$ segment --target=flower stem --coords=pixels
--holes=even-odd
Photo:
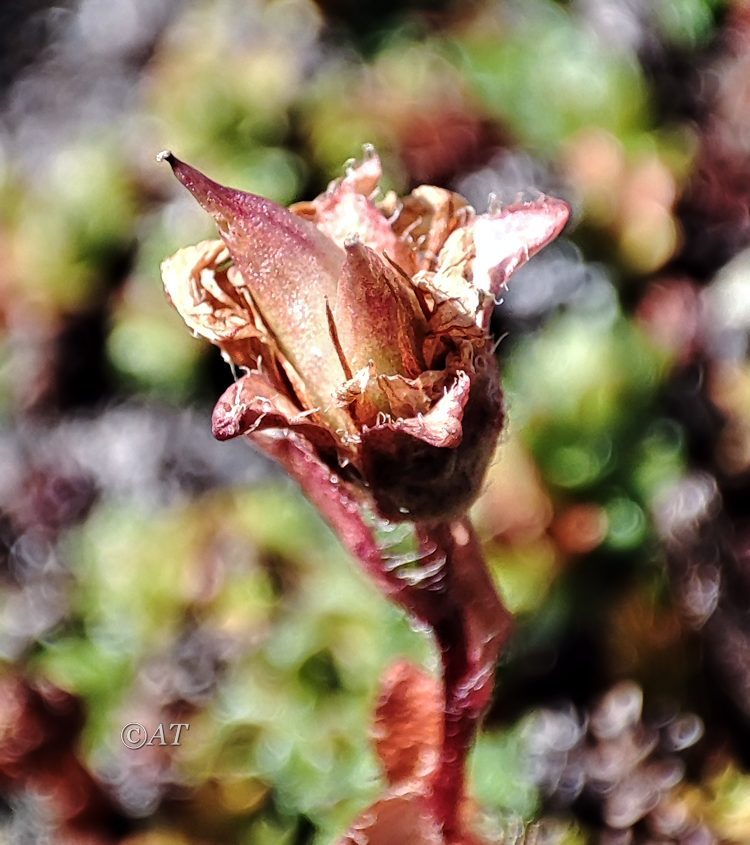
[[[429,795],[433,816],[442,828],[446,845],[469,845],[475,841],[463,828],[461,812],[465,794],[466,760],[493,691],[496,662],[512,628],[512,617],[498,595],[488,571],[479,541],[468,517],[435,524],[418,524],[416,528],[426,569],[433,569],[433,564],[440,564],[441,579],[418,583],[403,581],[387,564],[371,529],[362,517],[362,503],[316,456],[301,440],[291,435],[283,437],[254,436],[252,440],[286,469],[345,545],[388,597],[433,631],[442,660],[444,701],[442,746],[437,767],[433,773]]]
[[[354,490],[344,483],[327,467],[323,464],[313,450],[303,439],[290,434],[283,436],[270,436],[266,434],[256,434],[248,438],[257,447],[280,464],[298,484],[304,494],[332,529],[342,544],[375,582],[384,595],[414,617],[429,625],[432,596],[411,587],[399,578],[398,574],[387,567],[382,550],[375,537],[371,526],[367,524],[363,516],[363,503]]]
[[[466,760],[493,690],[496,662],[512,628],[512,617],[498,595],[488,572],[479,541],[469,520],[465,518],[420,529],[422,544],[445,556],[445,578],[439,599],[433,603],[430,624],[434,632],[442,659],[444,692],[444,734],[439,764],[434,774],[432,786],[433,813],[442,824],[446,843],[463,842],[461,807],[465,794]]]

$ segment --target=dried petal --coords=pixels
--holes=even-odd
[[[389,221],[371,199],[381,176],[380,159],[374,152],[366,156],[362,162],[349,168],[345,177],[330,184],[326,193],[311,202],[296,204],[290,208],[293,212],[313,222],[317,227],[343,249],[353,237],[380,254],[385,254],[409,275],[414,271],[412,251],[391,227]]]
[[[212,240],[182,249],[164,261],[161,266],[163,281],[167,295],[188,326],[198,335],[221,347],[238,365],[254,367],[270,337],[256,324],[250,301],[243,295],[244,291],[233,285],[230,254],[222,240]]]
[[[484,298],[484,293],[476,288],[471,282],[471,266],[475,257],[475,250],[473,224],[456,229],[447,239],[439,255],[435,272],[422,272],[415,277],[415,284],[427,290],[436,304],[451,303],[453,309],[463,315],[473,323]]]
[[[488,337],[486,330],[476,323],[476,312],[467,313],[466,302],[458,299],[442,301],[436,305],[428,325],[428,332],[423,347],[424,358],[432,365],[443,356],[446,350],[456,345],[462,346],[468,342],[481,351],[486,345]],[[478,307],[476,297],[474,308]]]
[[[475,253],[471,274],[472,284],[479,293],[484,295],[484,308],[479,320],[479,325],[488,326],[493,303],[501,288],[508,280],[511,274],[558,236],[566,225],[570,215],[570,207],[565,201],[541,195],[537,200],[507,206],[498,211],[482,215],[475,220],[472,227]]]
[[[391,414],[395,419],[427,414],[439,396],[446,379],[446,371],[427,371],[412,379],[408,379],[402,376],[378,376],[377,380],[378,386],[387,399]]]
[[[533,202],[514,204],[497,211],[473,218],[465,225],[455,229],[446,240],[440,252],[435,272],[424,271],[416,275],[415,284],[426,290],[438,305],[449,304],[431,329],[438,331],[448,328],[460,334],[469,323],[475,323],[481,330],[486,330],[495,299],[513,272],[561,233],[569,217],[570,207],[563,201],[542,196]]]
[[[456,375],[455,380],[445,394],[429,412],[412,417],[398,419],[392,422],[385,423],[377,428],[408,434],[432,446],[451,449],[459,446],[463,434],[462,425],[463,410],[468,400],[471,387],[470,379],[465,372],[459,371]]]
[[[418,187],[409,195],[400,200],[393,193],[386,197],[382,207],[386,214],[393,214],[395,218],[393,228],[416,252],[416,270],[431,270],[435,268],[438,256],[450,234],[458,227],[466,225],[475,214],[461,195],[442,188],[429,185],[423,185]]]
[[[375,425],[380,415],[389,410],[387,394],[381,389],[374,362],[370,361],[367,366],[362,368],[355,373],[342,385],[337,393],[337,401],[342,408],[348,406],[348,410],[358,427]]]
[[[502,425],[503,411],[496,366],[490,357],[489,362],[478,359],[479,366],[473,375],[459,374],[447,395],[423,418],[385,423],[363,431],[361,441],[361,464],[364,477],[381,512],[390,519],[441,520],[462,512],[478,493]]]
[[[285,394],[276,389],[265,375],[259,372],[251,372],[241,378],[227,389],[217,403],[212,416],[212,428],[214,436],[220,440],[227,440],[258,431],[271,429],[292,430],[298,432],[325,454],[335,455],[339,445],[328,428],[311,420],[309,413],[301,413]]]

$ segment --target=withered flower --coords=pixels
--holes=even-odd
[[[343,479],[368,492],[385,518],[433,522],[462,514],[478,492],[503,422],[503,402],[488,324],[495,300],[511,273],[559,234],[569,217],[568,205],[545,196],[478,214],[459,195],[437,187],[423,185],[402,199],[390,194],[378,200],[380,160],[369,148],[364,158],[315,200],[284,208],[264,198],[221,186],[168,153],[162,153],[179,179],[216,221],[222,238],[180,250],[161,265],[167,295],[191,329],[220,347],[225,358],[245,372],[220,398],[213,415],[213,432],[221,440],[275,429],[298,434],[316,457]]]
[[[442,658],[442,684],[407,668],[387,677],[379,715],[378,750],[389,786],[385,795],[356,819],[342,843],[408,841],[425,845],[476,845],[465,787],[465,758],[492,692],[495,662],[511,630],[511,617],[494,590],[478,540],[464,512],[478,492],[503,422],[502,395],[488,325],[495,299],[513,271],[559,234],[570,215],[565,202],[545,197],[497,208],[479,216],[457,193],[425,185],[400,199],[391,193],[378,200],[379,158],[369,149],[364,158],[317,199],[286,209],[255,195],[225,188],[164,152],[179,179],[216,220],[222,238],[181,250],[161,265],[167,294],[190,328],[219,346],[227,360],[245,373],[220,398],[213,413],[213,431],[220,440],[245,435],[281,463],[384,592],[433,632]],[[415,570],[402,577],[397,561],[388,560],[367,518],[370,502],[387,519],[414,521],[419,554]],[[425,730],[415,736],[415,721]]]

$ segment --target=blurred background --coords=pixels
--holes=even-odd
[[[368,141],[378,146],[390,186],[403,192],[424,181],[460,190],[481,211],[492,193],[504,201],[532,188],[566,197],[575,209],[569,233],[518,273],[494,320],[511,420],[475,516],[498,587],[519,619],[500,669],[497,694],[472,760],[473,789],[494,842],[580,845],[750,843],[750,6],[740,0],[380,0],[3,0],[0,23],[0,843],[329,845],[382,788],[367,734],[378,674],[400,655],[436,667],[430,644],[364,579],[293,485],[243,444],[212,442],[209,409],[232,375],[214,348],[191,337],[162,294],[158,262],[177,248],[213,233],[211,224],[153,156],[165,145],[218,180],[286,203],[317,194]],[[119,734],[126,723],[190,723],[178,746],[125,749]]]

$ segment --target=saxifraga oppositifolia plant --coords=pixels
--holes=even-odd
[[[388,597],[433,632],[442,660],[442,684],[413,665],[399,662],[383,681],[376,722],[377,749],[389,787],[385,795],[355,821],[342,844],[479,845],[465,788],[465,760],[492,692],[496,660],[510,630],[510,615],[496,594],[466,510],[479,491],[504,421],[502,391],[488,327],[493,303],[513,272],[560,233],[570,216],[566,202],[543,196],[476,214],[461,196],[434,186],[421,186],[402,199],[391,193],[376,201],[382,166],[375,152],[367,148],[362,162],[352,166],[319,197],[287,209],[261,197],[219,185],[165,151],[159,156],[216,222],[222,238],[182,249],[161,265],[167,295],[192,331],[219,346],[225,358],[245,373],[220,397],[213,414],[213,432],[220,440],[243,436],[281,464]],[[384,520],[413,522],[419,547],[417,572],[404,573],[387,557],[374,535],[372,514]]]

